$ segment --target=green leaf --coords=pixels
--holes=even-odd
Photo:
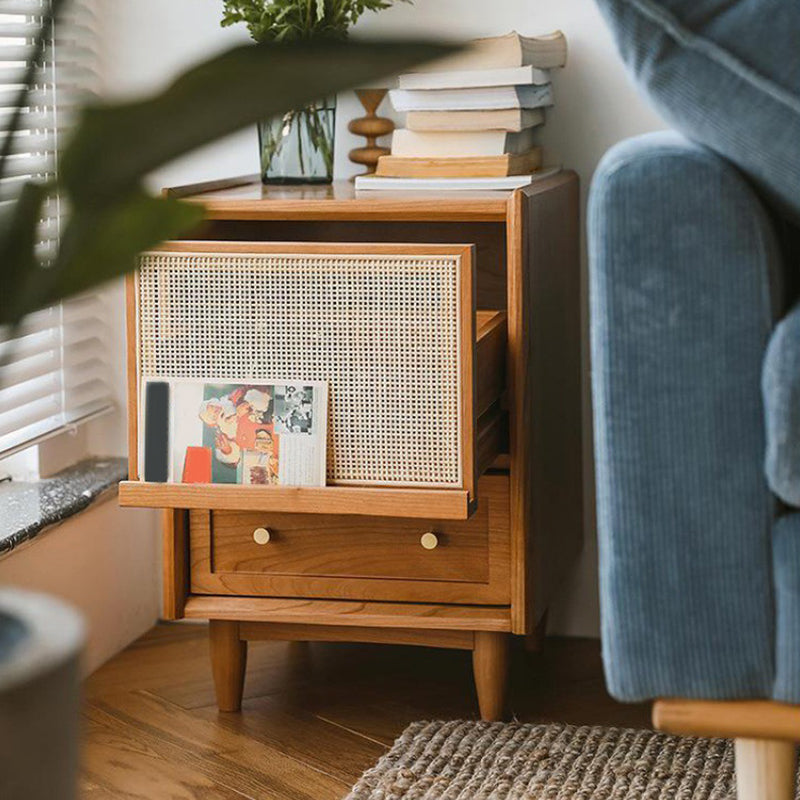
[[[21,320],[25,312],[26,299],[35,285],[38,266],[35,250],[44,201],[52,188],[47,184],[30,182],[25,184],[13,208],[6,218],[0,234],[0,281],[4,289],[0,293],[0,324],[15,324]]]
[[[384,77],[452,52],[453,46],[421,42],[324,41],[316,43],[256,44],[235,48],[187,72],[157,97],[131,103],[86,108],[60,161],[60,179],[75,205],[99,205],[138,186],[143,176],[184,153],[261,120],[358,85]]]
[[[199,223],[204,215],[203,207],[172,199],[151,197],[138,189],[112,205],[94,211],[78,208],[72,214],[63,235],[58,259],[52,268],[43,271],[42,291],[35,297],[34,307],[42,307],[122,275],[135,268],[137,254],[184,232]],[[36,309],[30,306],[25,313]]]

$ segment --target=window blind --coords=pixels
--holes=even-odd
[[[93,291],[30,315],[16,330],[0,329],[0,437],[0,457],[6,456],[110,410],[113,406],[110,385],[105,306],[99,294]],[[58,168],[58,151],[78,104],[97,90],[96,19],[91,0],[71,0],[55,25],[37,69],[36,84],[21,112],[21,124],[11,143],[11,158],[0,184],[0,214],[7,214],[26,181],[52,178]],[[32,56],[33,44],[49,0],[0,0],[0,142],[7,140],[26,68]],[[40,224],[37,254],[45,265],[54,253],[66,211],[60,197],[49,199]]]

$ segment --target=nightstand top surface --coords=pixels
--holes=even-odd
[[[317,185],[262,185],[257,175],[170,188],[164,191],[170,196],[204,204],[210,219],[225,220],[337,220],[353,220],[490,221],[505,222],[508,212],[508,202],[513,193],[508,191],[456,192],[416,192],[356,191],[350,181],[335,181],[331,184]],[[541,187],[561,180],[561,175],[541,181]]]

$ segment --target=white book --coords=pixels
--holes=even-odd
[[[535,128],[528,128],[516,133],[499,130],[438,132],[422,132],[405,129],[396,129],[393,134],[391,148],[391,156],[423,158],[435,158],[497,156],[508,154],[516,155],[528,152],[535,146]]]
[[[360,191],[463,191],[512,190],[535,183],[560,172],[561,166],[553,166],[532,174],[485,178],[394,178],[369,175],[357,176],[355,180],[355,190]]]
[[[552,105],[552,95],[550,83],[542,86],[531,85],[462,89],[419,90],[395,89],[389,92],[391,103],[397,112],[425,110],[474,110],[520,108],[538,108]]]
[[[418,111],[408,112],[406,116],[406,129],[418,131],[482,131],[489,130],[518,131],[544,123],[544,111],[540,109],[497,109],[495,110],[467,111]]]
[[[440,89],[471,88],[518,85],[543,85],[550,82],[550,75],[548,71],[528,65],[526,66],[481,70],[464,70],[440,72],[418,72],[399,75],[398,87],[402,89],[421,89],[425,90]]]
[[[468,49],[420,67],[420,71],[433,72],[440,72],[444,70],[474,70],[532,65],[544,69],[564,66],[567,58],[567,43],[564,34],[558,30],[549,34],[540,36],[523,36],[515,32],[501,36],[489,37],[475,40]]]

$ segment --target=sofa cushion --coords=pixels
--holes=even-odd
[[[636,80],[664,118],[677,129],[734,162],[787,216],[800,221],[800,26],[800,2],[783,0],[597,0],[615,35],[620,53]]]
[[[781,321],[772,333],[762,368],[762,391],[765,415],[766,444],[765,471],[768,483],[773,492],[788,505],[800,508],[800,305],[796,305]]]
[[[800,514],[793,513],[778,520],[773,529],[773,550],[776,626],[775,681],[772,696],[777,701],[796,704],[800,702]]]

